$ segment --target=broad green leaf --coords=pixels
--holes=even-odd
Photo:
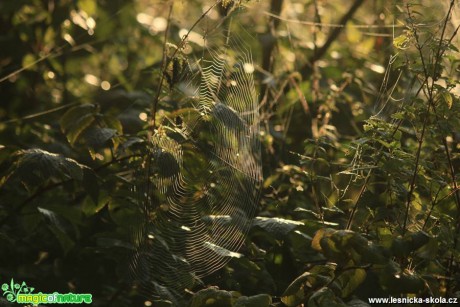
[[[96,114],[98,110],[97,106],[93,104],[81,104],[83,105],[76,106],[70,109],[61,117],[60,122],[61,127],[64,132],[68,131],[74,124],[84,116],[88,114]]]
[[[91,198],[94,204],[98,202],[100,189],[97,174],[91,169],[88,168],[84,170],[83,177],[82,185],[85,190],[87,193]]]
[[[395,274],[393,279],[389,285],[390,289],[395,293],[419,293],[425,289],[425,282],[419,275],[414,272],[408,273],[410,272],[405,272],[401,274]]]
[[[324,228],[320,229],[316,232],[311,244],[312,248],[316,250],[321,252],[322,250],[322,248],[320,242],[323,237],[328,236],[334,232],[335,232],[335,230],[330,228]]]
[[[85,131],[84,136],[84,138],[87,144],[94,148],[98,148],[102,147],[111,139],[118,133],[115,129],[107,128],[101,128],[93,126]]]
[[[90,197],[91,196],[86,197],[82,204],[82,210],[85,215],[89,216],[93,215],[97,213],[101,210],[108,204],[110,200],[110,196],[105,193],[103,195],[99,195],[95,202],[94,198]]]
[[[383,248],[372,243],[371,243],[366,247],[361,248],[356,246],[353,247],[358,253],[361,257],[361,262],[365,263],[378,264],[383,264],[387,262],[387,259],[385,254],[389,254]]]
[[[123,134],[123,127],[119,119],[116,118],[112,116],[104,116],[102,120],[106,124],[107,128],[115,129],[119,135]]]
[[[22,61],[22,67],[28,70],[33,70],[35,69],[35,65],[34,65],[37,60],[35,56],[32,54],[29,54],[25,55]]]
[[[241,258],[243,255],[239,253],[233,252],[229,250],[210,242],[204,242],[204,246],[214,253],[215,253],[223,257]]]
[[[412,250],[416,250],[423,246],[429,242],[430,237],[426,232],[422,231],[419,231],[414,233],[410,233],[406,239],[405,237],[405,241],[410,245]]]
[[[311,307],[321,307],[325,306],[332,307],[343,307],[347,305],[339,298],[337,297],[336,296],[332,290],[326,287],[322,287],[322,288],[312,294],[308,301],[308,306]]]
[[[302,222],[284,219],[280,218],[276,218],[256,217],[253,222],[253,226],[258,226],[270,233],[277,236],[283,236],[285,235],[299,226],[304,225],[304,223]]]
[[[346,248],[350,247],[353,240],[360,240],[354,232],[346,230],[339,230],[334,232],[329,236],[325,237],[320,240],[320,244],[323,250],[330,250],[334,252],[340,252]]]
[[[95,120],[95,115],[97,112],[97,106],[90,104],[82,104],[84,105],[77,106],[70,109],[61,117],[60,121],[61,129],[65,133],[67,138],[69,142],[72,146],[76,143],[80,136],[86,129],[92,125]]]
[[[310,276],[311,276],[310,272],[305,272],[294,280],[287,288],[282,295],[281,300],[285,305],[290,306],[297,306],[305,300],[306,296],[304,285],[307,281]]]
[[[44,38],[44,42],[47,46],[47,47],[51,49],[55,45],[56,41],[56,37],[55,39],[56,34],[54,29],[52,27],[48,27],[45,33]]]
[[[209,307],[213,306],[214,307],[232,307],[232,295],[229,291],[220,290],[217,288],[212,287],[210,288],[204,289],[196,293],[192,298],[190,305],[190,307]]]
[[[168,300],[155,300],[154,299],[152,307],[153,306],[158,307],[174,307],[174,306],[173,302],[172,302]]]
[[[393,42],[393,46],[397,48],[397,49],[404,50],[410,47],[410,38],[405,34],[403,34],[399,36],[394,38]]]
[[[371,306],[367,303],[363,301],[356,298],[352,299],[353,300],[348,301],[346,305],[350,307],[369,307]]]
[[[342,288],[341,297],[346,298],[353,294],[353,293],[361,284],[365,279],[367,274],[365,270],[363,269],[355,269],[351,270],[347,270],[340,274],[340,275],[337,279],[338,283],[342,284]]]
[[[443,101],[447,104],[448,108],[450,109],[452,108],[453,100],[452,96],[447,90],[443,90],[441,93]]]
[[[269,307],[272,302],[271,296],[267,294],[261,294],[257,295],[248,297],[244,296],[239,297],[235,302],[234,307]]]
[[[108,206],[110,215],[115,223],[121,226],[127,226],[135,224],[138,220],[138,212],[135,200],[127,198],[123,198],[112,197],[109,202]]]
[[[84,11],[90,15],[95,15],[97,10],[97,4],[96,0],[78,0],[78,5],[80,9]]]
[[[430,238],[427,244],[426,244],[419,248],[416,252],[417,256],[428,260],[434,259],[439,251],[439,244],[436,238]]]
[[[64,252],[64,254],[66,254],[75,246],[75,242],[64,232],[59,229],[58,227],[51,225],[49,226],[48,226],[52,233],[53,233],[60,244]]]
[[[410,253],[415,251],[429,242],[429,235],[422,231],[406,234],[403,238],[399,237],[394,239],[391,246],[391,250],[394,255],[402,257],[407,257]]]
[[[287,288],[284,292],[281,298],[281,301],[288,306],[297,306],[301,303],[305,301],[309,294],[309,290],[312,289],[318,288],[327,284],[329,284],[332,278],[331,273],[331,268],[326,267],[322,266],[315,266],[310,272],[306,272],[301,275],[294,280]],[[334,288],[337,287],[335,282],[329,286]]]
[[[56,177],[62,179],[73,179],[81,181],[83,178],[83,171],[88,168],[72,159],[63,157],[63,156],[45,151],[40,149],[30,149],[28,150],[20,150],[15,153],[17,159],[13,166],[9,180],[18,179],[28,185],[38,185],[52,177]]]
[[[95,120],[93,114],[86,114],[75,122],[67,132],[66,135],[69,142],[72,146],[77,142],[81,135],[86,129],[92,125]]]

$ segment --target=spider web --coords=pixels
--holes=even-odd
[[[151,146],[151,157],[146,163],[150,173],[147,185],[144,189],[143,222],[135,237],[136,251],[132,264],[132,268],[142,287],[150,294],[172,297],[199,283],[201,278],[218,270],[234,257],[242,257],[238,252],[243,244],[255,214],[259,196],[258,189],[262,180],[260,156],[258,100],[253,77],[254,69],[251,52],[240,37],[230,34],[229,25],[216,41],[217,46],[211,47],[208,41],[202,58],[190,65],[193,77],[177,86],[182,90],[173,98],[178,100],[178,110],[172,111],[165,123],[153,135]],[[174,123],[174,115],[180,124]]]

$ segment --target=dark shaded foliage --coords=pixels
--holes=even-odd
[[[460,297],[460,194],[459,187],[460,129],[458,28],[451,16],[458,8],[453,1],[396,4],[385,1],[291,1],[292,6],[283,1],[221,1],[206,17],[201,14],[215,2],[198,0],[174,4],[173,17],[168,17],[170,2],[118,0],[38,1],[1,1],[0,9],[0,285],[14,278],[44,293],[93,293],[93,306],[205,306],[365,306],[369,297],[407,296],[428,297]],[[257,88],[259,92],[263,175],[262,198],[239,256],[220,249],[231,261],[222,269],[197,281],[189,270],[189,264],[169,251],[171,239],[161,232],[155,234],[172,267],[184,269],[178,278],[186,285],[192,279],[196,286],[181,293],[164,285],[175,281],[167,267],[141,271],[141,281],[133,282],[130,269],[134,247],[132,232],[145,236],[150,230],[139,227],[146,171],[167,180],[178,175],[181,167],[173,153],[151,148],[152,129],[159,129],[183,147],[188,175],[200,179],[216,138],[211,133],[216,121],[230,131],[247,128],[244,120],[236,111],[217,101],[212,120],[199,122],[195,99],[183,91],[182,83],[192,77],[197,68],[192,65],[205,51],[193,34],[183,43],[180,36],[199,19],[202,23],[193,31],[207,36],[212,44],[213,28],[233,17],[235,31],[249,36],[247,43],[253,54]],[[204,224],[231,225],[232,217],[204,217]],[[161,192],[147,197],[160,210],[167,210]],[[194,144],[182,135],[191,124],[197,124],[191,132]],[[232,175],[223,166],[214,178]],[[142,249],[134,261],[144,262]],[[225,194],[217,188],[212,198]],[[148,289],[141,289],[138,283],[149,283]],[[156,125],[152,127],[152,110]]]

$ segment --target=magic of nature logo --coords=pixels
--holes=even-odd
[[[32,293],[35,289],[35,288],[27,286],[25,282],[19,283],[15,283],[13,279],[11,279],[10,283],[2,283],[1,290],[3,291],[3,295],[9,302],[21,304],[33,304],[35,307],[39,304],[88,304],[92,303],[92,294],[84,294],[64,293],[64,294],[56,292],[52,293],[44,293],[40,292],[36,293]]]

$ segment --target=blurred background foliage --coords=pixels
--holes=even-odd
[[[333,1],[311,0],[229,1],[216,5],[192,33],[212,37],[212,26],[227,14],[234,14],[239,31],[252,38],[246,42],[252,50],[260,105],[264,180],[259,212],[239,258],[233,259],[224,269],[205,279],[203,289],[191,289],[179,304],[195,306],[367,306],[368,297],[407,296],[459,297],[460,225],[460,199],[458,189],[460,140],[459,69],[458,45],[459,5],[456,1]],[[33,0],[0,2],[0,281],[21,280],[45,293],[60,292],[93,293],[94,306],[151,306],[171,306],[167,298],[143,298],[129,280],[130,232],[136,217],[136,174],[147,151],[148,121],[162,74],[162,61],[166,35],[169,44],[179,45],[184,34],[214,2],[209,0],[175,1],[170,17],[171,1],[124,0]],[[165,83],[158,96],[157,124],[177,110]],[[203,49],[191,36],[179,56],[198,59]]]

